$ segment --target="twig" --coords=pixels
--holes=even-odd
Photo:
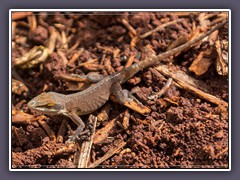
[[[36,17],[33,13],[33,15],[31,15],[27,17],[30,29],[30,33],[32,33],[36,30],[37,26],[37,22]]]
[[[184,20],[185,19],[176,19],[178,20],[171,21],[158,26],[154,29],[150,31],[148,31],[148,32],[144,34],[139,36],[140,39],[143,39],[153,34],[153,33],[158,31],[166,27],[167,26],[174,24],[178,22],[180,22]]]
[[[12,21],[12,41],[15,37],[15,35],[17,23],[14,21]]]
[[[148,151],[149,149],[149,147],[144,144],[140,141],[139,140],[135,140],[135,141],[138,145],[142,147],[146,150]]]
[[[111,63],[110,58],[105,58],[104,61],[104,67],[107,71],[109,74],[114,74],[115,73],[115,69],[112,67]]]
[[[145,125],[149,125],[149,124],[146,120],[142,120],[138,118],[136,118],[133,116],[131,116],[131,119],[135,121]]]
[[[87,168],[88,164],[89,164],[90,156],[91,149],[93,141],[93,137],[95,133],[97,119],[98,118],[92,115],[89,116],[89,120],[93,125],[93,129],[92,134],[90,138],[90,141],[84,141],[81,146],[81,148],[78,164],[78,168]]]
[[[72,52],[74,50],[79,46],[80,42],[81,41],[76,41],[76,43],[69,49],[68,53]]]
[[[185,19],[179,19],[169,22],[163,24],[158,26],[154,29],[149,31],[146,33],[139,36],[137,34],[136,30],[124,19],[122,19],[122,22],[127,28],[131,33],[129,34],[131,38],[130,46],[131,48],[135,47],[137,43],[138,43],[140,39],[143,39],[153,34],[153,33],[161,30],[167,26],[183,21]]]
[[[198,12],[173,12],[171,13],[179,17],[185,17],[188,16],[186,17],[193,15],[197,15],[200,13]]]
[[[20,138],[18,133],[18,129],[16,127],[12,126],[12,129],[20,145],[21,146],[22,146],[22,142]]]
[[[121,156],[122,156],[127,153],[131,153],[133,151],[129,148],[125,148],[127,149],[123,149],[119,154]]]
[[[46,132],[50,138],[51,140],[56,141],[56,137],[53,130],[52,130],[46,122],[42,120],[38,120],[38,122]]]
[[[61,36],[62,44],[61,48],[66,49],[68,49],[68,46],[66,34],[63,30],[61,33]]]
[[[167,90],[168,90],[172,83],[172,78],[169,78],[164,86],[160,91],[153,95],[149,97],[148,98],[148,99],[153,100],[155,100],[159,98],[164,94],[165,94]]]
[[[58,49],[57,52],[57,54],[61,57],[62,61],[63,67],[66,68],[68,61],[66,57],[66,54],[62,52],[62,51]]]
[[[98,61],[98,59],[91,59],[93,60],[89,60],[85,62],[81,63],[77,66],[69,70],[71,70],[71,71],[80,67],[84,67],[86,69],[90,71],[94,71],[103,69],[103,66],[102,66],[97,63]]]
[[[25,21],[15,21],[17,22],[17,26],[21,26],[25,27],[29,29],[30,28],[29,24]]]
[[[125,68],[126,68],[132,65],[132,64],[134,60],[134,55],[130,56],[126,64],[125,63]]]
[[[227,18],[225,17],[222,17],[218,18],[214,20],[211,22],[211,26],[212,26],[216,24],[225,20]]]
[[[34,46],[31,50],[26,53],[21,57],[15,59],[15,63],[14,65],[19,67],[23,69],[30,68],[31,68],[39,64],[40,63],[45,61],[49,55],[49,49],[43,46]]]
[[[173,66],[161,65],[157,67],[153,69],[155,69],[165,76],[172,78],[175,82],[175,79],[185,82],[190,85],[205,92],[210,92],[210,90],[208,86],[207,86],[205,82],[195,79],[189,76],[184,72],[180,70],[178,70]]]
[[[116,48],[116,49],[111,48],[99,45],[98,43],[96,46],[96,47],[101,50],[104,52],[102,53],[107,53],[108,52],[113,54],[113,58],[116,58],[120,52],[120,49]]]
[[[70,143],[68,147],[65,147],[61,148],[54,152],[53,153],[54,156],[62,155],[66,155],[69,154],[74,153],[75,149],[74,148],[75,145],[72,143],[71,145]]]
[[[129,22],[124,19],[123,18],[121,22],[122,22],[125,26],[132,34],[132,35],[136,36],[137,34],[136,30],[128,23]]]
[[[216,153],[215,158],[217,158],[222,155],[226,152],[228,151],[228,147],[225,147],[227,148],[223,148],[225,149],[223,150],[217,154]]]
[[[61,142],[63,142],[63,138],[65,134],[67,129],[66,128],[66,120],[64,120],[66,119],[62,120],[57,136],[57,142],[63,143]]]
[[[126,145],[126,142],[122,141],[121,142],[117,144],[108,151],[104,156],[93,163],[87,168],[94,168],[96,167],[103,162],[112,156],[122,148]]]
[[[26,17],[32,14],[34,12],[13,12],[12,15],[12,20],[18,20]]]
[[[68,64],[72,65],[72,64],[76,63],[75,62],[84,51],[85,50],[81,48],[80,50],[79,50],[75,53],[74,54],[70,60],[69,60]]]
[[[168,102],[177,106],[179,106],[179,103],[173,100],[166,97],[164,98],[163,99]]]
[[[57,36],[58,36],[56,30],[52,25],[51,27],[49,27],[50,36],[48,41],[48,45],[47,46],[49,50],[49,54],[52,54],[50,53],[54,52],[56,46]]]
[[[192,93],[197,95],[202,98],[210,102],[218,105],[222,105],[226,107],[228,106],[228,103],[219,98],[216,97],[210,94],[206,93],[199,89],[198,89],[190,84],[188,83],[187,83],[181,79],[177,78],[179,77],[174,76],[174,74],[168,71],[168,70],[165,66],[161,65],[155,68],[161,73],[167,76],[168,77],[170,77],[184,89]]]
[[[149,69],[154,75],[160,79],[160,81],[167,81],[167,79],[160,73],[155,69],[153,68],[149,68]]]

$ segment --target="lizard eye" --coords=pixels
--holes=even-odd
[[[51,107],[55,105],[54,103],[50,103],[46,105],[49,107]]]

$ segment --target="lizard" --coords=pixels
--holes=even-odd
[[[77,126],[77,128],[73,134],[67,139],[71,142],[73,142],[78,138],[80,134],[82,134],[85,127],[85,124],[79,116],[89,114],[95,111],[105,104],[108,100],[111,95],[114,95],[119,103],[122,104],[129,98],[131,98],[130,93],[122,89],[121,85],[135,75],[135,74],[144,69],[157,64],[162,60],[183,51],[183,50],[187,49],[207,36],[224,25],[228,21],[226,20],[198,37],[188,42],[173,49],[167,51],[158,55],[152,55],[146,59],[125,68],[120,71],[113,74],[105,77],[94,84],[88,88],[82,91],[76,93],[68,94],[67,95],[55,92],[44,92],[30,100],[28,104],[28,107],[33,110],[40,112],[44,114],[53,115],[64,115],[70,118]]]

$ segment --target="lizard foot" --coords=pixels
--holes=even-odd
[[[69,143],[73,143],[78,139],[79,139],[78,135],[74,135],[76,134],[69,136],[69,139],[65,142]]]
[[[84,140],[88,139],[89,135],[90,137],[91,132],[89,130],[85,130],[79,134],[75,133],[74,134],[69,136],[69,139],[65,142],[69,143],[73,143],[77,140]]]

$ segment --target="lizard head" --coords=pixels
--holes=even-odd
[[[58,93],[53,92],[49,92],[47,93],[43,93],[39,95],[34,98],[28,103],[28,107],[33,110],[46,114],[54,115],[60,113],[64,110],[65,107],[64,98],[65,100],[64,96],[66,96]]]

